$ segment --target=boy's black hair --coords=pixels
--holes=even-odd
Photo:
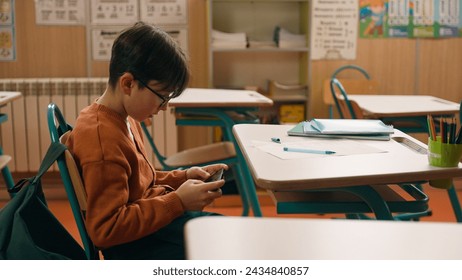
[[[118,78],[122,75],[127,72],[131,73],[136,79],[146,83],[152,80],[156,80],[164,86],[162,90],[175,91],[173,98],[180,95],[187,86],[190,76],[187,60],[185,55],[177,43],[164,31],[157,27],[140,22],[133,26],[122,31],[115,40],[113,45],[109,69],[109,85],[113,88],[116,86]],[[140,83],[137,84],[142,88],[145,87]]]

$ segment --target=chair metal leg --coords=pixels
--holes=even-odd
[[[416,213],[407,213],[395,215],[394,218],[395,220],[406,221],[419,221],[421,217],[427,217],[432,215],[432,211],[431,210],[427,210],[422,212]],[[413,184],[402,184],[400,185],[403,189],[408,190],[408,193],[414,186],[423,193],[423,188],[421,184],[419,183],[415,183]]]
[[[388,206],[381,196],[373,189],[368,186],[356,186],[344,188],[341,190],[349,192],[356,195],[362,199],[368,205],[375,215],[377,220],[393,220],[393,217],[390,211]]]
[[[363,215],[362,214],[350,213],[346,213],[345,215],[347,219],[356,219],[354,220],[364,219]]]
[[[334,118],[334,115],[333,106],[331,105],[328,106],[329,118],[332,119]]]

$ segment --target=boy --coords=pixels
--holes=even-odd
[[[80,113],[67,144],[80,168],[87,195],[88,208],[86,215],[86,228],[94,244],[101,249],[105,259],[184,259],[183,228],[185,222],[194,217],[212,214],[201,212],[203,208],[221,195],[221,190],[215,190],[224,185],[224,180],[206,183],[202,181],[221,168],[228,169],[226,164],[218,164],[168,172],[156,171],[146,158],[141,130],[139,122],[151,117],[161,110],[166,110],[168,101],[172,98],[179,96],[186,87],[189,80],[189,72],[185,56],[175,42],[164,32],[157,28],[140,22],[122,32],[113,43],[109,72],[108,86],[102,96]]]

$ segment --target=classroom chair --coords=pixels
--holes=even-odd
[[[354,101],[348,98],[348,94],[378,94],[379,85],[377,81],[371,80],[369,74],[362,68],[356,65],[346,65],[336,70],[328,83],[329,89],[324,88],[324,94],[327,95],[328,90],[330,93],[330,99],[335,105],[340,118],[355,119],[362,119],[366,117],[358,104]],[[389,124],[398,129],[406,133],[419,133],[428,131],[427,127],[427,123],[418,118],[412,121],[405,119],[393,118],[392,120],[386,119],[381,119],[384,123]],[[339,79],[336,77],[340,72],[351,69],[358,71],[363,74],[366,79]],[[327,97],[325,97],[325,102],[327,102]]]
[[[156,157],[161,165],[162,169],[167,171],[177,169],[185,169],[194,166],[203,166],[218,163],[222,163],[226,164],[230,167],[233,174],[233,178],[226,177],[226,181],[233,179],[235,180],[242,202],[243,208],[242,216],[247,216],[249,213],[249,204],[242,176],[236,167],[239,163],[233,143],[229,141],[218,142],[184,150],[169,156],[163,155],[157,147],[150,132],[149,131],[147,125],[151,125],[145,121],[141,123],[143,131]]]
[[[83,245],[87,258],[91,260],[95,260],[99,259],[99,250],[95,247],[88,234],[85,227],[85,217],[87,206],[87,196],[79,171],[72,155],[67,149],[64,154],[57,160],[58,167],[71,208]],[[56,104],[52,103],[48,104],[47,118],[50,136],[52,142],[59,142],[64,144],[72,128],[65,120],[60,110]]]
[[[346,65],[341,67],[334,71],[330,78],[325,80],[323,84],[323,91],[322,89],[324,103],[329,106],[329,114],[330,118],[333,118],[333,105],[338,109],[338,104],[336,98],[332,96],[331,89],[331,79],[338,79],[346,89],[350,92],[354,94],[379,94],[379,85],[377,81],[371,79],[367,71],[359,66],[355,65]],[[347,70],[353,70],[360,73],[361,78],[336,78],[340,73]],[[340,118],[344,118],[343,111],[338,110]]]

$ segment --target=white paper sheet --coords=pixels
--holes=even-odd
[[[252,144],[258,149],[282,159],[289,159],[310,158],[321,157],[344,156],[359,154],[378,153],[382,153],[386,151],[365,144],[358,141],[343,139],[331,139],[327,140],[311,139],[307,141],[287,142],[280,144],[268,141],[269,142],[259,141],[252,141]],[[335,154],[318,154],[314,153],[288,152],[283,150],[284,147],[309,149],[318,150],[324,150],[335,151]]]

